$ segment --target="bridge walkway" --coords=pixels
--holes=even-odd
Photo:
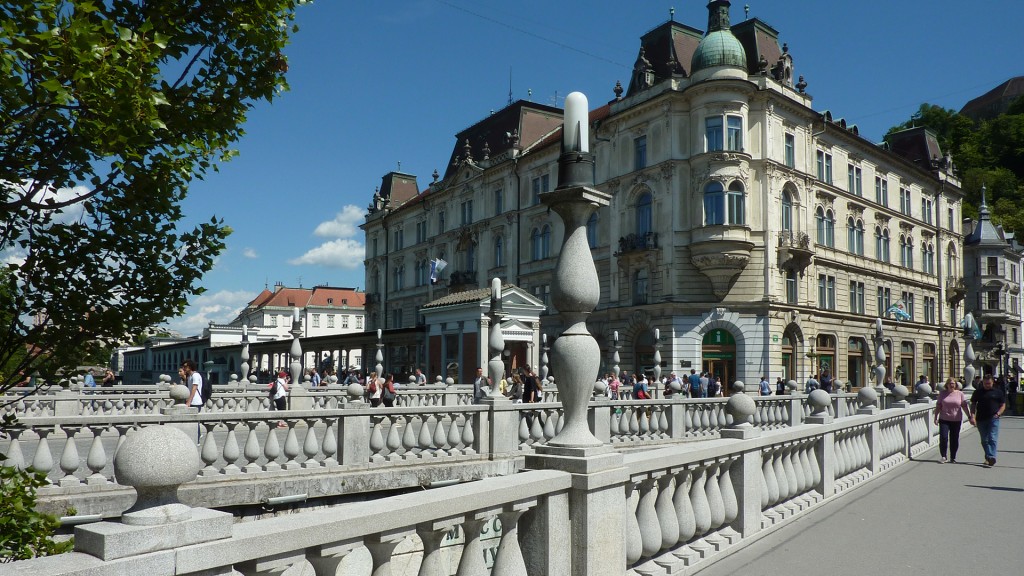
[[[976,429],[962,432],[957,464],[941,464],[937,446],[896,472],[865,484],[849,494],[799,518],[699,572],[700,576],[816,576],[913,575],[980,575],[1024,574],[1024,542],[1020,536],[1024,518],[1024,416],[1003,416],[1001,425],[997,466],[986,469]]]

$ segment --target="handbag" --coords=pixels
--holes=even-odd
[[[390,402],[395,400],[396,396],[396,393],[392,391],[388,388],[386,386],[383,390],[383,399]]]

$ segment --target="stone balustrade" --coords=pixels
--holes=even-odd
[[[540,469],[378,499],[224,524],[213,510],[192,507],[188,519],[160,526],[107,522],[76,527],[76,552],[0,566],[0,574],[96,576],[115,573],[180,574],[239,573],[245,575],[292,574],[578,574],[595,546],[574,546],[568,526],[588,522],[589,515],[616,516],[623,520],[611,526],[624,550],[618,552],[621,562],[588,573],[642,575],[691,573],[720,555],[731,553],[822,504],[892,471],[938,440],[928,404],[907,404],[882,411],[869,407],[836,419],[819,409],[804,424],[753,426],[754,414],[770,423],[782,421],[786,409],[801,408],[803,402],[774,399],[751,403],[748,417],[729,405],[719,437],[625,453],[610,484],[583,480],[588,475],[553,469]],[[481,443],[463,436],[497,408],[476,406],[445,409],[434,421],[406,408],[386,412],[364,409],[366,429],[379,430],[383,448],[367,450],[369,458],[422,460],[451,458]],[[606,403],[630,423],[629,434],[640,436],[645,414],[649,435],[671,429],[672,411],[685,415],[687,402]],[[288,458],[300,467],[312,457],[312,445],[296,431],[312,417],[283,412],[258,415],[286,418],[288,438],[296,433]],[[558,427],[556,414],[549,406],[537,405],[518,410],[520,431],[527,412],[536,412],[530,429]],[[618,496],[618,512],[588,508],[582,495],[612,488]],[[202,482],[207,458],[198,449],[192,475]],[[219,528],[207,532],[190,530],[188,523],[216,522]],[[485,526],[502,534],[485,545],[482,536]],[[331,452],[316,435],[324,469]],[[426,444],[444,448],[436,455],[423,456]],[[709,419],[718,418],[722,408],[699,411]],[[419,423],[416,439],[406,433]],[[717,400],[704,405],[721,407]],[[131,433],[122,442],[134,442]]]

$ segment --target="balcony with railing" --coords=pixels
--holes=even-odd
[[[658,249],[658,234],[653,232],[646,232],[644,233],[632,233],[619,239],[618,245],[618,249],[615,253],[615,256],[621,256],[634,253],[646,252]]]
[[[966,283],[963,277],[950,275],[946,278],[946,294],[947,302],[952,305],[958,303],[966,297],[967,291]]]
[[[779,256],[781,268],[801,273],[810,265],[813,260],[814,254],[808,234],[801,232],[794,232],[790,230],[784,230],[779,237]]]

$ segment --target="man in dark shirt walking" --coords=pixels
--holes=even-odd
[[[994,385],[994,379],[992,375],[987,375],[983,378],[981,387],[977,388],[973,394],[970,401],[972,410],[974,413],[982,447],[985,454],[985,464],[987,468],[996,464],[997,445],[999,429],[999,420],[1006,407],[1006,396],[1004,390]]]

